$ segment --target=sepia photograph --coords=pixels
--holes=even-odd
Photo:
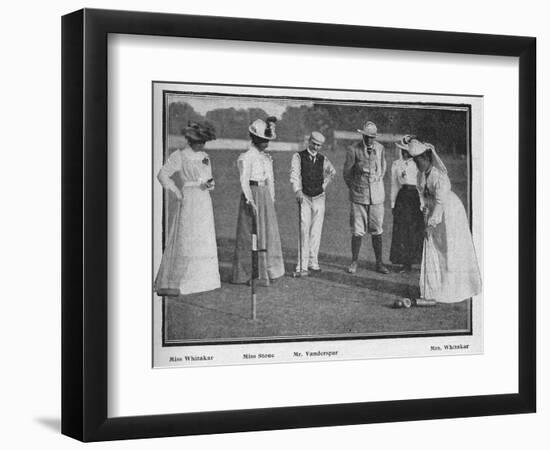
[[[214,365],[470,353],[482,353],[482,203],[482,97],[266,87],[153,82],[153,165],[152,182],[153,259],[152,263],[154,366]]]

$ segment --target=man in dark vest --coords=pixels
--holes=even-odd
[[[291,163],[290,181],[298,202],[301,206],[301,226],[302,246],[301,250],[302,262],[298,261],[296,271],[320,271],[318,256],[325,210],[325,189],[335,175],[335,169],[326,156],[319,152],[326,139],[321,133],[314,131],[310,135],[306,149],[293,155]]]

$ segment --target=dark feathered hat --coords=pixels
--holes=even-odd
[[[276,139],[275,126],[277,118],[273,116],[269,116],[265,121],[261,119],[257,119],[249,125],[249,132],[253,135],[261,139],[268,140],[272,140]]]
[[[217,139],[216,138],[214,126],[208,122],[193,122],[189,121],[187,126],[182,130],[182,134],[189,140],[194,141],[205,142]]]

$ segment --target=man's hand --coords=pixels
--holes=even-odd
[[[301,204],[302,203],[304,199],[304,195],[302,191],[300,190],[296,192],[296,198],[297,202]]]
[[[182,192],[178,189],[174,189],[173,192],[176,196],[179,202],[183,200],[183,196]]]

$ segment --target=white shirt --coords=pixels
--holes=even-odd
[[[442,220],[444,205],[446,203],[451,191],[451,184],[448,175],[435,167],[432,167],[427,174],[419,172],[417,179],[417,187],[420,197],[420,202],[421,208],[428,207],[428,226],[437,226]]]
[[[299,153],[295,153],[292,158],[291,163],[290,180],[292,187],[295,192],[302,190],[301,163],[301,161]],[[335,169],[326,156],[324,157],[323,170],[324,179],[323,184],[323,190],[325,190],[327,186],[334,177],[336,173]],[[307,151],[314,159],[318,157],[319,153],[317,152],[313,153],[308,147]]]
[[[241,188],[248,202],[253,200],[249,181],[266,182],[271,194],[273,200],[275,200],[273,166],[271,155],[260,151],[250,143],[248,150],[240,155],[237,161],[240,177]]]
[[[394,208],[397,195],[403,185],[411,185],[415,186],[417,183],[417,176],[418,170],[414,161],[412,158],[406,160],[401,158],[394,161],[392,165],[391,174],[391,208]]]
[[[210,158],[206,152],[202,151],[195,152],[190,147],[186,147],[180,150],[177,150],[171,153],[166,162],[160,170],[157,177],[162,186],[166,189],[175,192],[180,190],[171,177],[177,173],[183,185],[188,182],[204,183],[212,178],[212,170]]]

